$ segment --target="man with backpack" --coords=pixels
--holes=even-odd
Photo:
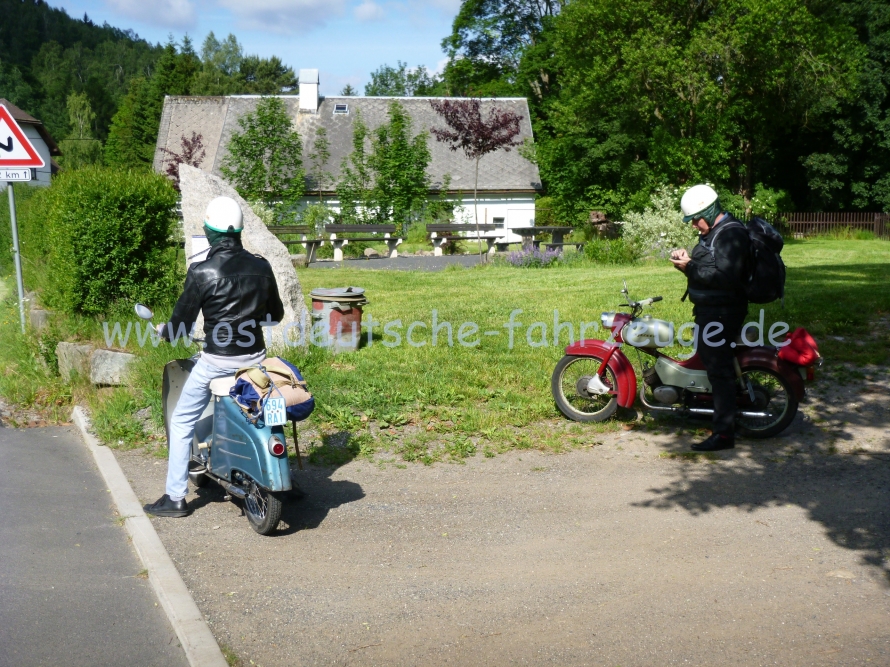
[[[687,189],[680,202],[684,222],[691,222],[700,233],[700,238],[690,256],[685,249],[672,251],[671,261],[677,269],[685,273],[688,281],[687,294],[694,305],[693,312],[696,329],[695,348],[707,371],[714,401],[713,432],[709,438],[692,446],[694,451],[714,451],[734,448],[737,382],[734,363],[735,345],[746,319],[749,298],[746,290],[750,280],[751,241],[746,226],[721,208],[718,195],[711,186],[700,184]]]

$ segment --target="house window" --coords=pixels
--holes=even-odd
[[[492,220],[494,224],[504,225],[505,218],[501,217],[493,217]]]
[[[333,113],[336,115],[339,114],[348,114],[348,105],[344,103],[340,104],[335,104]]]

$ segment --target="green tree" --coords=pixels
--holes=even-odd
[[[436,94],[440,89],[440,83],[435,75],[431,75],[424,66],[413,69],[408,69],[407,64],[397,60],[397,68],[384,64],[371,73],[371,82],[365,85],[365,96],[392,97],[430,96]]]
[[[319,127],[316,132],[316,136],[312,144],[311,152],[307,155],[312,166],[310,174],[313,185],[317,191],[319,199],[319,204],[323,203],[323,196],[322,191],[332,180],[331,175],[327,172],[326,167],[331,155],[330,150],[330,143],[327,137],[327,131],[324,127]]]
[[[558,14],[564,2],[560,0],[464,0],[453,22],[451,35],[442,40],[442,47],[449,58],[442,76],[449,95],[466,96],[504,96],[523,91],[523,83],[520,79],[520,64],[527,51],[539,42],[547,20]]]
[[[101,162],[102,154],[102,147],[101,142],[93,138],[91,127],[96,115],[92,110],[88,96],[84,93],[73,93],[68,96],[67,105],[69,116],[69,124],[72,128],[72,133],[58,144],[62,153],[60,160],[61,165],[66,169],[76,169]]]
[[[712,180],[750,199],[759,172],[767,165],[776,146],[787,136],[826,115],[826,100],[847,100],[854,92],[863,52],[853,30],[840,17],[834,3],[787,0],[714,0],[689,4],[680,0],[576,0],[553,19],[552,58],[548,69],[559,74],[559,88],[545,105],[546,119],[538,124],[538,163],[563,216],[579,217],[592,206],[616,213],[643,205],[655,184]]]
[[[340,96],[357,96],[358,94],[355,88],[350,84],[346,84],[340,92]]]
[[[280,217],[291,214],[305,190],[304,171],[302,164],[302,141],[287,113],[285,103],[277,97],[264,97],[254,111],[241,117],[237,122],[242,131],[233,133],[227,147],[227,153],[223,161],[222,172],[247,201],[260,201],[275,210]]]
[[[343,220],[346,224],[364,223],[369,221],[373,204],[372,195],[374,183],[374,177],[371,159],[370,133],[367,126],[364,122],[360,111],[356,110],[352,124],[352,152],[343,159],[341,166],[341,175],[337,188],[337,194],[340,201],[340,213]]]
[[[402,105],[393,101],[388,108],[388,122],[375,129],[372,136],[373,151],[369,163],[374,172],[374,186],[372,196],[377,217],[380,221],[394,221],[398,226],[398,233],[404,234],[411,222],[417,219],[428,199],[430,180],[427,170],[431,157],[427,132],[422,132],[412,137],[412,121]]]
[[[152,164],[157,133],[157,126],[152,131],[150,119],[146,118],[151,94],[149,82],[143,78],[135,78],[130,83],[130,89],[120,105],[112,121],[104,151],[104,160],[107,165],[122,168],[149,168]]]

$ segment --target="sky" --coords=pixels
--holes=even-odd
[[[452,21],[460,5],[459,0],[91,0],[50,0],[49,5],[62,8],[72,17],[82,18],[85,12],[97,25],[105,22],[122,29],[131,29],[147,41],[166,43],[170,35],[179,42],[186,33],[191,37],[198,52],[205,37],[211,30],[220,39],[233,32],[246,53],[267,57],[276,55],[296,71],[302,68],[319,69],[321,94],[336,95],[347,83],[362,93],[372,71],[384,64],[395,66],[399,59],[410,67],[425,66],[431,71],[440,71],[446,59],[439,43],[450,33]]]

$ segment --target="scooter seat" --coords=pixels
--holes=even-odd
[[[236,379],[234,375],[217,378],[211,381],[210,386],[211,393],[215,396],[230,396],[229,392],[236,382]]]

